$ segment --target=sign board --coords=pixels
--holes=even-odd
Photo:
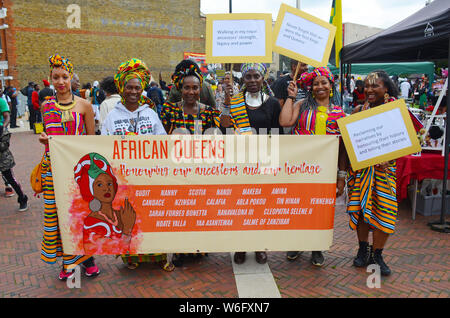
[[[129,253],[220,252],[245,251],[328,250],[332,244],[335,206],[338,147],[337,136],[235,136],[142,136],[52,136],[49,143],[52,162],[56,203],[64,252],[75,255],[103,255]]]
[[[306,63],[315,67],[327,66],[331,51],[336,31],[336,27],[302,11],[285,4],[281,4],[276,23],[274,27],[273,44],[273,50],[292,59]]]
[[[359,112],[347,117],[337,120],[342,136],[352,167],[354,171],[402,157],[422,150],[410,116],[404,100],[400,99],[365,111]]]
[[[272,18],[271,14],[253,14],[236,13],[232,14],[211,14],[206,16],[206,63],[245,63],[249,62],[262,63],[272,63]]]

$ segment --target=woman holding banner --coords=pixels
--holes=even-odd
[[[237,134],[245,135],[258,134],[282,134],[283,132],[279,123],[279,117],[281,110],[279,101],[274,97],[270,88],[264,78],[267,72],[266,64],[258,63],[244,63],[241,67],[243,82],[240,92],[232,98],[230,108],[230,119],[228,123],[223,118],[228,116],[221,116],[221,126],[225,128],[233,126]],[[246,252],[236,252],[234,255],[234,263],[239,264],[244,263],[246,258]],[[265,252],[259,251],[254,254],[258,263],[263,264],[267,262],[267,256]]]
[[[121,97],[121,101],[117,103],[116,107],[107,115],[102,128],[102,135],[166,135],[164,128],[156,112],[156,105],[148,98],[142,95],[143,90],[148,86],[151,78],[151,74],[145,63],[138,59],[133,58],[119,65],[118,70],[114,77],[114,82]],[[174,271],[174,266],[171,260],[171,254],[166,254],[159,253],[155,254],[121,254],[122,261],[126,264],[129,269],[135,269],[141,263],[148,262],[159,263],[165,271]]]
[[[382,258],[382,252],[389,235],[394,232],[398,209],[396,197],[396,161],[386,162],[357,171],[349,170],[348,185],[349,202],[347,208],[350,219],[349,225],[352,230],[356,229],[359,242],[359,250],[353,264],[357,267],[364,267],[370,264],[380,265],[381,275],[386,276],[390,275],[391,271]],[[365,81],[365,89],[366,103],[355,108],[353,113],[367,110],[395,100],[395,96],[399,95],[396,87],[385,71],[374,71],[368,75]],[[373,231],[373,246],[369,246],[369,231]]]
[[[42,163],[42,176],[44,203],[44,230],[41,254],[41,258],[44,262],[52,264],[56,262],[57,257],[63,257],[63,266],[59,276],[59,280],[66,280],[74,275],[74,270],[77,265],[82,264],[86,271],[88,277],[99,275],[100,271],[94,262],[93,256],[81,255],[69,255],[64,253],[61,238],[56,207],[50,156],[48,144],[48,135],[94,135],[94,116],[91,104],[85,100],[79,97],[74,95],[71,89],[71,80],[73,76],[73,66],[70,60],[59,55],[54,55],[49,58],[50,66],[50,77],[56,92],[55,97],[47,97],[41,108],[43,116],[43,120],[46,132],[41,133],[39,140],[45,147],[45,151]]]
[[[334,78],[330,70],[325,67],[319,67],[308,73],[303,73],[300,78],[300,84],[303,89],[307,90],[306,98],[295,103],[297,92],[297,88],[294,81],[290,82],[288,89],[288,97],[284,105],[280,115],[280,124],[284,127],[290,127],[295,125],[292,134],[299,135],[339,135],[340,133],[337,123],[338,118],[346,117],[342,107],[338,106],[335,99],[334,84]],[[346,163],[345,150],[341,141],[339,149],[339,169],[337,177],[337,196],[342,195],[345,187],[346,167]],[[311,255],[311,261],[314,266],[321,266],[324,264],[324,258],[321,251],[313,251]],[[287,252],[287,260],[295,260],[300,253],[296,251]]]
[[[163,124],[168,134],[202,134],[208,129],[216,127],[215,118],[220,115],[220,111],[215,109],[200,102],[200,95],[203,83],[203,77],[199,66],[194,62],[190,60],[182,60],[176,67],[172,76],[172,80],[177,90],[181,91],[181,101],[176,103],[166,101],[162,107],[161,118]],[[202,257],[206,253],[194,253],[190,254],[182,253],[176,253],[173,258],[174,265],[178,267],[183,265],[185,258],[192,256],[196,258]],[[195,125],[198,121],[198,126]]]
[[[214,118],[220,115],[220,111],[215,109],[200,102],[200,94],[203,83],[203,77],[200,69],[196,63],[190,60],[184,60],[176,66],[172,79],[175,86],[181,93],[181,102],[173,103],[168,101],[164,103],[161,112],[161,120],[168,134],[172,134],[175,129],[181,129],[192,134],[202,133],[209,128],[216,127]],[[199,121],[200,125],[196,131],[195,121]]]

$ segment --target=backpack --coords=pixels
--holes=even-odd
[[[24,87],[19,91],[25,96],[28,96],[28,87],[30,86],[26,86]]]
[[[152,89],[152,88],[147,91],[148,93],[148,98],[149,98],[157,105],[161,105],[162,103],[159,96],[158,91],[157,89]]]

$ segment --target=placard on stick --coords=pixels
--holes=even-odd
[[[328,23],[293,7],[289,6],[285,4],[281,4],[273,34],[273,50],[292,59],[306,63],[315,67],[327,66],[331,51],[336,31],[336,27]]]
[[[354,171],[402,157],[414,153],[421,151],[421,147],[405,103],[403,98],[365,111],[359,112],[347,117],[342,118],[337,121],[352,167]]]
[[[211,14],[206,16],[206,63],[245,63],[249,62],[264,63],[272,63],[272,18],[271,14],[245,14],[238,13],[234,14]]]

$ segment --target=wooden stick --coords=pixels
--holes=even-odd
[[[295,73],[293,79],[294,82],[296,82],[297,78],[300,68],[300,62],[298,62],[297,65]]]

